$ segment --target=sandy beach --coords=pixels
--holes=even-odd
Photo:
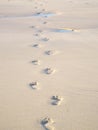
[[[96,0],[28,0],[0,0],[0,130],[98,130],[98,1]]]

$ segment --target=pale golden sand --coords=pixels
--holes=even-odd
[[[54,130],[98,130],[98,0],[70,0],[17,0],[0,0],[0,130]],[[49,123],[42,124],[43,119],[47,122]],[[52,97],[58,98],[55,101]],[[49,121],[53,119],[54,123]]]

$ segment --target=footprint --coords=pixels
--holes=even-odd
[[[35,26],[31,26],[31,28],[35,28]]]
[[[40,34],[35,34],[33,35],[38,37],[39,35]]]
[[[42,8],[42,12],[45,12],[47,10],[43,9]]]
[[[52,74],[56,71],[55,70],[50,68],[49,68],[45,68],[47,69],[44,69],[45,74],[49,74],[47,75]]]
[[[43,24],[47,24],[46,20],[44,23],[43,21]]]
[[[31,62],[35,65],[40,65],[40,61],[38,60],[34,60]]]
[[[41,46],[40,44],[34,44],[33,47],[38,48],[42,47]]]
[[[45,37],[47,38],[43,38],[42,41],[46,41],[45,42],[50,40],[48,39],[50,38]]]
[[[36,15],[41,15],[42,12],[37,12]]]
[[[48,55],[53,55],[57,54],[57,51],[51,50],[45,51],[45,54]]]
[[[48,117],[44,118],[41,122],[41,123],[45,129],[46,130],[54,130],[54,127],[52,125],[54,122],[54,120]]]
[[[42,4],[41,2],[40,6],[44,6],[43,2]]]
[[[63,100],[64,99],[60,96],[56,96],[58,95],[54,96],[53,95],[52,100],[53,100],[52,105],[60,105]]]
[[[39,33],[42,33],[44,31],[42,30],[38,30]]]
[[[33,8],[38,9],[38,7],[36,6]]]
[[[43,16],[46,18],[48,18],[48,16]]]
[[[32,82],[28,85],[33,89],[38,89],[38,82]]]

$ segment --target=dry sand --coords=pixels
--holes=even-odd
[[[43,130],[47,129],[51,130],[55,128],[55,130],[98,130],[98,1],[96,0],[29,0],[0,0],[0,130]],[[36,64],[33,64],[32,61],[36,61]],[[40,89],[32,89],[37,87]],[[55,123],[51,122],[52,119]]]

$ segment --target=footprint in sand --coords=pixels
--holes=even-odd
[[[42,38],[42,41],[46,41],[45,42],[49,41],[49,38],[45,37],[46,38]]]
[[[38,30],[39,33],[42,33],[44,31],[42,30]]]
[[[48,18],[48,16],[44,16],[44,18]]]
[[[54,73],[56,71],[54,69],[50,68],[46,68],[45,70],[44,68],[44,73],[49,75]]]
[[[38,7],[36,6],[33,8],[38,9]]]
[[[38,48],[43,47],[39,44],[34,44],[33,47]]]
[[[38,89],[38,82],[32,82],[28,85],[33,89]]]
[[[63,100],[63,97],[59,96],[55,95],[57,96],[52,96],[52,101],[53,99],[52,105],[60,105]]]
[[[38,37],[39,36],[38,32],[37,34],[34,34],[34,36]]]
[[[58,53],[58,51],[53,50],[52,50],[45,51],[45,54],[48,55],[54,55]]]
[[[44,118],[41,122],[41,123],[45,129],[46,130],[54,130],[55,129],[52,125],[54,122],[54,120],[48,117]]]
[[[40,6],[44,6],[43,2],[42,4],[41,2]]]
[[[35,28],[35,26],[31,26],[31,28]]]
[[[34,60],[31,62],[35,65],[40,65],[40,61],[38,60]]]
[[[47,24],[46,20],[44,23],[43,21],[43,24]]]
[[[42,8],[42,12],[45,12],[47,10],[43,9]]]

